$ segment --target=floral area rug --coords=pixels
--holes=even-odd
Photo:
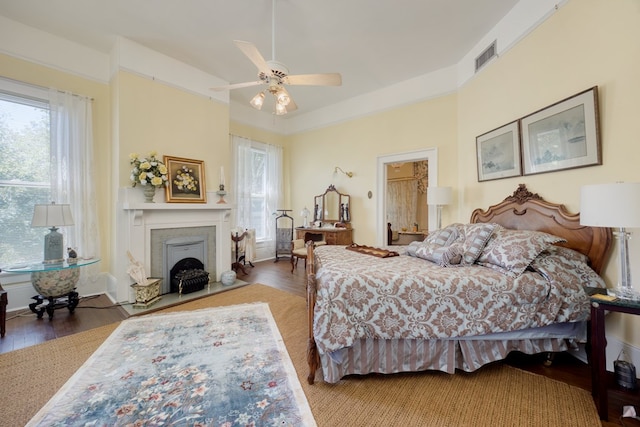
[[[276,324],[266,303],[256,303],[175,313],[152,315],[125,320],[28,424],[41,426],[225,426],[312,426],[316,425]]]

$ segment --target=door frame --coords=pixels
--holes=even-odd
[[[428,186],[437,186],[438,166],[438,152],[437,148],[430,148],[421,150],[377,156],[377,193],[379,196],[377,200],[376,211],[376,246],[387,246],[386,238],[387,234],[386,208],[387,198],[387,165],[392,163],[405,162],[412,162],[426,160],[428,161]],[[432,230],[437,226],[436,221],[436,206],[428,206],[428,229]]]

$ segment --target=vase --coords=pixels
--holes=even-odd
[[[151,185],[146,185],[143,190],[145,199],[145,203],[154,203],[153,199],[155,195],[156,191],[156,187]]]
[[[235,271],[231,270],[227,271],[226,271],[221,274],[221,283],[225,286],[229,286],[234,284],[235,283],[236,275]]]

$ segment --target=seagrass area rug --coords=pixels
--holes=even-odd
[[[252,303],[182,312],[151,315],[125,320],[38,413],[29,421],[31,426],[104,425],[114,426],[157,425],[223,426],[247,425],[316,426],[315,422],[277,326],[266,303]]]

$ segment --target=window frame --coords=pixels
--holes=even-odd
[[[50,115],[50,105],[48,93],[48,89],[0,77],[0,97],[6,101],[47,110]],[[22,274],[6,273],[0,271],[0,275],[4,284],[11,284],[21,282],[28,280],[29,274]],[[47,183],[44,182],[40,183],[23,182],[24,185],[16,185],[19,187],[30,187],[47,188],[51,189],[51,180]],[[51,123],[49,123],[49,131],[51,128]],[[9,184],[15,184],[10,181]],[[16,263],[21,260],[15,260]],[[3,183],[8,184],[4,180]]]

